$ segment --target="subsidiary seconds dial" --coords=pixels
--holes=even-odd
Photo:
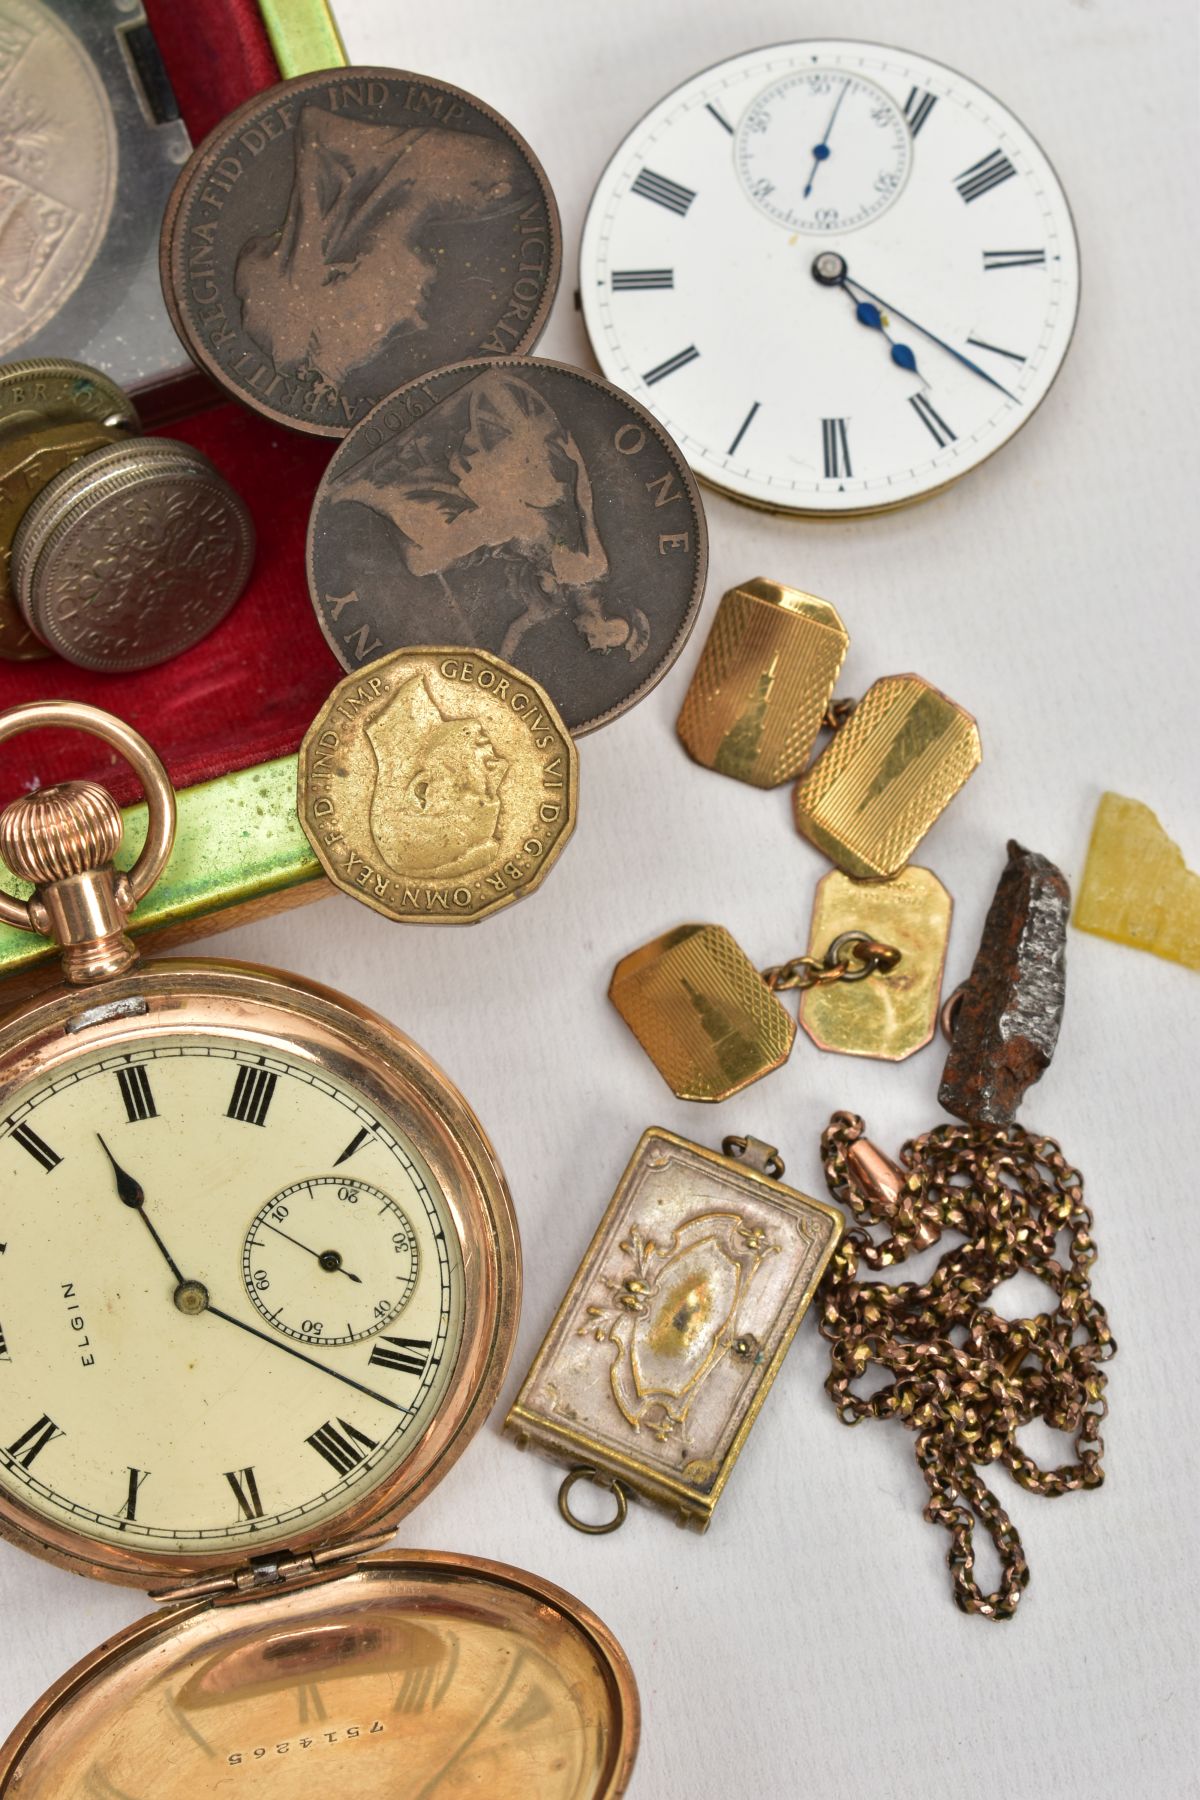
[[[734,153],[738,174],[750,199],[775,223],[792,231],[820,234],[851,231],[879,216],[898,196],[909,170],[913,140],[899,105],[878,85],[852,73],[817,67],[789,75],[765,89],[744,113],[735,137]]]
[[[1071,339],[1079,300],[1078,254],[1069,206],[1045,154],[1024,126],[983,87],[926,57],[869,43],[819,39],[752,50],[699,74],[661,101],[627,136],[602,174],[586,220],[581,249],[580,303],[603,374],[653,411],[702,478],[737,497],[780,511],[843,517],[879,511],[932,494],[987,459],[1031,418],[1058,373]]]
[[[370,1336],[392,1321],[410,1299],[419,1273],[419,1248],[413,1225],[398,1204],[380,1189],[357,1179],[327,1175],[293,1183],[276,1194],[256,1215],[243,1246],[243,1276],[247,1294],[269,1325],[288,1336],[312,1344],[350,1344]]]

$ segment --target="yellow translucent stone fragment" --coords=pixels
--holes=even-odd
[[[1100,799],[1073,917],[1075,927],[1188,966],[1200,969],[1200,875],[1188,869],[1179,846],[1169,837],[1153,811],[1142,802],[1106,791]]]

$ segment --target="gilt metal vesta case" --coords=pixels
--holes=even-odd
[[[680,1524],[705,1531],[735,1462],[841,1234],[842,1218],[836,1209],[782,1185],[783,1164],[772,1149],[753,1140],[726,1140],[724,1155],[654,1127],[644,1133],[505,1423],[518,1443],[578,1467],[669,1510]]]

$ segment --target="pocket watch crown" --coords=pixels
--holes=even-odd
[[[89,781],[70,781],[14,799],[0,814],[0,855],[13,873],[36,886],[99,870],[111,863],[123,836],[123,821],[119,807],[104,787]]]

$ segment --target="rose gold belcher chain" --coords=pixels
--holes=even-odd
[[[839,1111],[821,1136],[829,1192],[858,1220],[844,1235],[822,1284],[820,1330],[833,1346],[826,1388],[844,1424],[871,1418],[898,1418],[917,1433],[916,1456],[931,1495],[923,1517],[949,1531],[954,1598],[960,1609],[997,1620],[1012,1617],[1030,1576],[1019,1534],[973,1465],[1003,1463],[1022,1487],[1047,1496],[1101,1486],[1106,1377],[1100,1368],[1117,1350],[1104,1309],[1091,1293],[1089,1274],[1096,1252],[1082,1178],[1054,1143],[1019,1126],[941,1125],[904,1145],[896,1192],[868,1191],[850,1153],[865,1131],[860,1117]],[[1054,1311],[1011,1321],[986,1305],[995,1288],[1019,1270],[1036,1276],[1058,1297]],[[966,1242],[946,1250],[927,1283],[859,1281],[858,1268],[888,1269],[937,1241],[944,1229],[960,1233]],[[1043,1470],[1019,1447],[1018,1429],[1036,1418],[1075,1437],[1076,1463]],[[997,1591],[985,1594],[973,1576],[975,1521],[986,1527],[1002,1563]],[[893,1379],[866,1397],[852,1387],[874,1364]],[[1070,1235],[1065,1263],[1056,1256],[1058,1233]],[[891,1235],[875,1243],[866,1227],[885,1226]]]

